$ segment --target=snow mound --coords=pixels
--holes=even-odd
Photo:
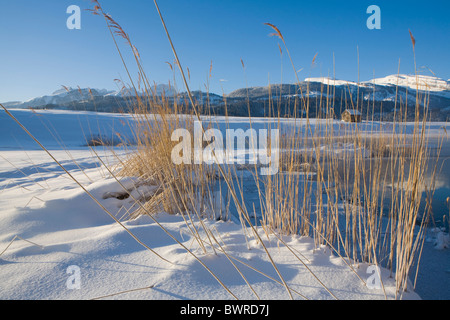
[[[450,234],[446,232],[441,228],[434,228],[431,230],[432,236],[427,240],[433,243],[435,249],[440,250],[449,249],[450,247]]]

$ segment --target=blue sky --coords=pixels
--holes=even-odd
[[[183,66],[190,69],[190,86],[192,90],[204,90],[208,84],[210,92],[222,94],[246,86],[262,86],[272,83],[294,83],[295,76],[284,48],[281,58],[278,46],[280,40],[268,35],[273,31],[263,23],[269,22],[277,26],[283,34],[288,47],[301,80],[311,76],[333,76],[333,53],[336,78],[355,81],[359,79],[363,81],[396,73],[400,64],[400,73],[414,73],[414,67],[412,47],[408,32],[410,28],[416,40],[416,58],[419,71],[431,76],[430,69],[436,76],[448,80],[450,76],[450,18],[450,5],[448,1],[328,1],[204,0],[160,0],[159,4]],[[0,101],[23,100],[50,93],[64,86],[116,89],[114,78],[126,79],[126,74],[103,19],[84,10],[93,6],[89,0],[22,0],[8,1],[2,0],[0,4]],[[140,52],[148,79],[160,83],[173,81],[174,76],[165,61],[173,63],[173,55],[152,1],[134,0],[103,0],[102,5],[125,29]],[[81,30],[69,30],[66,26],[67,15],[66,10],[69,5],[78,5],[81,9]],[[381,30],[370,30],[366,27],[367,7],[374,4],[381,8]],[[179,75],[174,75],[178,89],[184,91]],[[125,53],[129,51],[123,42],[118,40]],[[212,78],[208,77],[212,60]],[[312,59],[317,54],[315,65],[311,65]],[[131,66],[130,54],[125,54]],[[358,65],[357,47],[359,51],[359,70]],[[246,66],[244,73],[241,58]]]

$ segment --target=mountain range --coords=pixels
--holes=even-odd
[[[202,114],[208,114],[238,116],[279,116],[305,115],[307,104],[310,117],[331,117],[338,118],[345,109],[359,109],[363,116],[378,120],[391,121],[395,114],[406,113],[406,119],[414,119],[416,100],[418,96],[421,113],[427,105],[429,112],[429,119],[433,121],[446,121],[450,119],[450,80],[445,80],[432,76],[399,74],[357,83],[323,77],[319,78],[308,78],[296,84],[277,84],[269,86],[242,88],[234,91],[224,96],[200,91],[193,91],[192,95],[198,108]],[[35,98],[25,102],[15,101],[1,103],[8,108],[61,109],[106,112],[129,112],[139,97],[145,96],[143,92],[120,90],[122,91],[112,91],[104,89],[70,88],[64,87],[51,94]],[[179,92],[164,83],[152,87],[151,96],[162,98],[171,106],[177,106],[177,112],[190,112],[187,92]]]

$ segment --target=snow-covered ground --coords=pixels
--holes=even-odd
[[[101,164],[98,157],[111,166],[121,157],[133,150],[114,148],[115,154],[98,146],[96,154],[84,145],[86,132],[106,133],[113,128],[125,135],[130,133],[126,122],[132,119],[122,115],[66,112],[62,111],[42,111],[37,114],[24,110],[13,113],[50,151],[55,158],[87,189],[88,194],[64,172],[46,153],[38,148],[4,112],[0,114],[0,299],[234,299],[233,295],[240,299],[289,299],[290,295],[296,299],[382,299],[394,297],[394,280],[382,269],[382,290],[370,286],[375,271],[364,264],[349,266],[326,247],[315,248],[311,238],[291,236],[281,239],[288,244],[289,249],[275,236],[267,237],[262,229],[256,228],[282,277],[277,273],[262,245],[251,236],[248,242],[241,226],[231,221],[203,221],[205,226],[216,238],[215,249],[206,245],[206,254],[198,245],[181,215],[157,214],[154,220],[147,216],[126,220],[127,212],[133,205],[129,198],[121,200],[107,195],[122,190],[117,182]],[[404,293],[404,299],[449,299],[450,250],[443,247],[439,250],[434,247],[433,239],[425,243],[417,292]],[[243,123],[235,117],[232,121],[237,128]],[[435,234],[440,244],[445,244],[445,238]],[[223,282],[222,286],[205,266]],[[106,211],[113,214],[120,223],[114,220]],[[143,243],[138,243],[131,233]],[[361,278],[370,285],[365,286]],[[287,283],[289,290],[282,284]]]

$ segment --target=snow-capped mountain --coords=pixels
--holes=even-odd
[[[329,116],[338,117],[346,109],[358,107],[364,115],[373,113],[376,119],[389,120],[397,109],[408,104],[408,117],[413,115],[417,96],[419,92],[419,104],[423,107],[425,103],[429,108],[432,120],[446,121],[450,119],[450,81],[441,79],[433,76],[400,74],[359,82],[333,79],[325,77],[308,78],[298,84],[278,84],[267,86],[244,88],[233,91],[225,96],[198,91],[192,92],[195,104],[206,114],[211,114],[237,116],[254,116],[262,117],[272,114],[279,114],[283,116],[293,115],[294,109],[301,113],[301,104],[308,98],[310,117],[318,117]],[[64,87],[50,95],[35,98],[25,102],[12,102],[4,103],[4,107],[17,108],[49,108],[111,112],[130,111],[137,95],[146,95],[146,92],[136,92],[132,90],[109,91],[111,90],[68,88]],[[186,92],[178,93],[175,89],[167,85],[159,84],[151,88],[151,95],[165,96],[165,101],[172,105],[174,99],[177,99],[178,110],[188,111],[191,107]]]
[[[82,101],[89,100],[95,97],[111,94],[112,92],[105,89],[100,90],[98,89],[78,88],[64,87],[57,90],[52,93],[52,94],[39,97],[33,98],[25,102],[17,101],[2,103],[5,107],[25,108],[29,107],[34,108],[42,107],[48,105],[64,105],[69,103],[73,103]]]
[[[74,102],[87,101],[95,97],[112,93],[107,90],[89,89],[85,88],[81,89],[67,88],[63,88],[54,92],[50,95],[47,95],[29,100],[23,103],[27,107],[38,107],[51,104],[52,105],[60,105]]]
[[[433,76],[417,75],[410,75],[400,74],[398,75],[392,75],[381,78],[377,78],[367,81],[363,81],[358,84],[358,83],[352,81],[336,80],[325,77],[319,78],[306,78],[305,81],[310,82],[317,82],[334,86],[357,86],[366,88],[368,87],[373,88],[373,86],[380,87],[391,87],[408,88],[411,94],[415,96],[415,91],[427,92],[433,95],[437,95],[450,98],[450,80],[444,80]]]
[[[115,98],[132,97],[136,95],[135,91],[126,89],[114,91],[115,90],[82,88],[63,87],[55,91],[52,94],[34,98],[24,102],[18,101],[14,101],[2,103],[5,107],[24,108],[38,108],[48,106],[70,108],[70,104],[74,104],[110,98]],[[152,93],[160,96],[164,94],[166,96],[175,94],[175,89],[165,84],[158,84],[151,88]],[[140,95],[144,94],[142,89],[138,94]]]
[[[417,90],[429,93],[435,95],[439,95],[450,98],[450,80],[444,80],[434,76],[418,75],[411,75],[399,74],[397,75],[391,75],[384,77],[358,83],[350,81],[332,79],[327,77],[311,78],[306,78],[305,81],[313,82],[317,82],[329,85],[338,86],[344,85],[366,87],[381,86],[407,88],[415,91]]]
[[[372,79],[372,80],[360,82],[360,85],[366,85],[371,84],[393,86],[408,87],[412,89],[426,90],[433,91],[450,91],[450,80],[444,80],[437,77],[432,76],[420,75],[411,75],[399,74],[397,75],[390,75],[385,77]],[[305,81],[316,82],[322,82],[331,85],[357,85],[356,82],[341,80],[333,79],[326,77],[318,77],[316,78],[306,78]]]
[[[385,85],[405,87],[416,90],[428,91],[434,93],[450,93],[450,82],[436,77],[431,76],[419,75],[416,76],[412,75],[404,75],[391,75],[383,78],[379,78],[368,81],[365,83],[370,83],[378,85]]]
[[[445,121],[450,119],[450,82],[436,77],[420,75],[408,75],[400,74],[359,82],[334,79],[325,77],[307,78],[298,84],[279,84],[263,87],[250,87],[236,90],[227,95],[227,106],[233,106],[233,100],[241,100],[241,106],[246,107],[242,101],[249,99],[251,108],[255,109],[255,115],[262,116],[266,114],[268,110],[267,106],[272,105],[279,109],[274,111],[282,114],[294,109],[297,102],[297,110],[301,109],[300,104],[308,102],[311,117],[329,116],[330,106],[334,117],[339,117],[340,113],[346,109],[360,108],[363,114],[374,114],[374,118],[388,120],[392,118],[394,111],[407,105],[408,117],[414,117],[417,96],[419,98],[417,102],[423,107],[425,103],[430,111],[430,119]],[[258,113],[258,108],[264,111]],[[302,101],[295,102],[296,99]]]

